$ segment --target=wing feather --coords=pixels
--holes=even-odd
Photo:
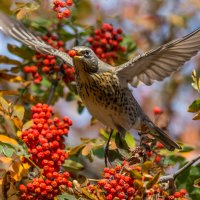
[[[194,56],[195,56],[200,49],[200,28],[195,31],[189,34],[182,38],[174,40],[168,43],[150,51],[136,57],[136,58],[132,59],[126,63],[117,67],[115,71],[119,78],[125,80],[130,83],[131,83],[135,88],[140,81],[147,85],[153,84],[154,80],[160,81],[164,79],[165,77],[169,76],[174,72],[180,69],[180,67]]]
[[[25,44],[29,47],[43,54],[48,54],[56,56],[63,60],[64,62],[70,66],[74,65],[73,64],[71,57],[66,53],[58,50],[54,48],[46,43],[39,37],[27,29],[23,24],[16,20],[9,17],[1,12],[0,13],[0,31],[1,31],[5,34],[12,37],[17,40]]]

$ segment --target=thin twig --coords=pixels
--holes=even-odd
[[[47,100],[47,104],[49,105],[50,104],[53,97],[55,93],[55,91],[59,81],[58,79],[53,79],[52,82],[50,90],[50,93]]]
[[[187,169],[199,160],[200,160],[200,155],[198,155],[198,156],[186,164],[180,169],[176,172],[174,174],[160,177],[159,182],[160,183],[171,181],[175,181],[175,180],[177,177],[178,176],[184,171]]]

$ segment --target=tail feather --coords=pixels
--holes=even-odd
[[[145,123],[146,128],[148,129],[148,133],[152,135],[154,137],[160,142],[170,151],[174,151],[176,149],[181,149],[181,146],[179,145],[174,141],[173,140],[170,136],[150,121],[151,122],[147,121],[149,122]]]
[[[181,146],[176,143],[176,142],[171,139],[173,138],[170,138],[170,136],[159,128],[155,126],[154,128],[155,128],[157,134],[154,137],[165,146],[168,150],[173,151],[176,149],[181,149]]]

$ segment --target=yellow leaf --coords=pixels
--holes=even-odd
[[[13,116],[15,116],[21,120],[23,120],[25,110],[23,106],[19,105],[15,105],[17,106],[14,106],[13,111]]]
[[[22,121],[18,118],[16,117],[15,117],[12,119],[16,127],[21,130],[23,125]]]
[[[20,137],[22,135],[22,131],[17,131],[17,137]]]
[[[21,76],[17,76],[9,74],[8,74],[1,72],[0,73],[0,78],[10,82],[24,82],[25,81]]]
[[[171,14],[168,18],[170,23],[176,26],[180,27],[184,27],[185,25],[185,21],[183,16],[175,15],[176,14]]]
[[[17,145],[18,144],[17,141],[9,137],[4,135],[0,135],[0,141],[4,143],[7,143],[13,145]]]
[[[19,92],[15,90],[0,90],[0,95],[19,95]]]
[[[28,170],[30,166],[28,163],[20,163],[20,161],[16,161],[18,162],[14,162],[12,165],[13,171],[11,173],[12,177],[15,181],[19,181],[25,176],[27,176],[28,172]]]
[[[0,103],[5,111],[8,112],[9,107],[9,103],[1,96],[0,97]]]
[[[90,152],[92,150],[92,146],[89,142],[82,150],[82,154],[83,156],[87,156]]]
[[[200,120],[200,112],[196,114],[193,118],[193,120]]]
[[[30,120],[28,121],[23,125],[22,129],[23,131],[32,127],[33,123],[33,122],[34,121]]]

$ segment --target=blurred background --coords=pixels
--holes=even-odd
[[[177,38],[185,35],[200,27],[200,0],[141,0],[88,0],[85,9],[90,9],[86,16],[78,22],[87,26],[92,26],[96,27],[98,21],[102,21],[106,23],[111,23],[114,27],[118,27],[122,28],[124,34],[129,36],[138,48],[128,57],[130,58]],[[132,89],[134,95],[145,112],[149,115],[151,119],[154,119],[153,110],[155,106],[159,106],[164,111],[159,120],[159,126],[168,130],[169,134],[177,140],[195,147],[195,151],[187,155],[191,160],[200,150],[200,125],[198,121],[192,120],[194,114],[187,112],[188,107],[195,99],[199,98],[199,94],[191,85],[192,80],[191,77],[192,70],[200,71],[200,57],[199,54],[184,65],[179,72],[161,82],[155,82],[151,87],[142,85],[137,88]],[[74,101],[68,102],[61,97],[54,106],[57,112],[62,116],[67,115],[74,121],[67,141],[71,146],[80,144],[80,138],[87,137],[96,138],[99,134],[99,129],[104,126],[98,122],[91,126],[91,117],[86,108],[79,115],[77,111],[77,102]],[[8,52],[6,47],[7,43],[14,43],[20,46],[20,43],[12,39],[6,37],[0,33],[0,55],[14,56]],[[51,2],[44,0],[42,6],[38,12],[45,18],[48,18],[50,10],[48,10],[51,6]],[[16,5],[27,1],[25,0],[12,1],[12,5],[11,9],[15,9]],[[67,48],[71,48],[74,44],[73,40],[67,43]],[[16,55],[14,58],[20,60]],[[65,88],[66,93],[69,89]],[[133,130],[133,134],[137,135]],[[6,86],[2,85],[1,88]]]

